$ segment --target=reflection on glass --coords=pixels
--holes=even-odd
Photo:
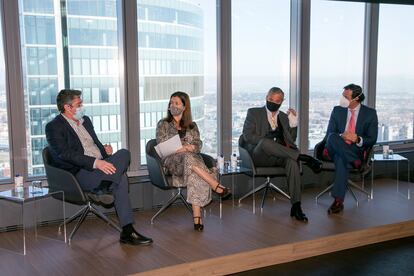
[[[377,89],[376,102],[376,106],[379,122],[379,126],[378,141],[391,141],[413,139],[414,111],[414,79],[413,75],[414,69],[414,38],[412,35],[412,28],[414,25],[414,6],[406,5],[384,5],[380,6],[379,28]],[[398,50],[395,48],[398,44]]]
[[[1,30],[3,30],[1,12],[1,8],[0,6],[0,180],[9,178],[11,177],[10,166],[10,153],[9,144],[8,117],[7,110],[6,83],[5,65],[4,54],[3,36]]]
[[[310,80],[309,113],[309,148],[312,149],[320,141],[324,138],[326,131],[331,111],[335,105],[338,105],[340,96],[344,86],[350,83],[362,85],[363,53],[364,11],[365,3],[355,3],[331,1],[313,0],[311,8],[310,55]]]
[[[82,90],[86,113],[97,123],[95,127],[100,140],[105,143],[110,143],[116,151],[121,145],[121,130],[118,118],[120,114],[120,108],[118,70],[118,53],[117,0],[103,0],[99,1],[91,0],[68,0],[64,1],[54,0],[19,0],[21,34],[24,80],[28,152],[28,168],[29,176],[44,175],[44,171],[41,153],[46,144],[44,130],[46,123],[58,114],[56,106],[56,96],[59,90],[65,88],[65,79],[70,81],[70,88]],[[62,29],[62,9],[67,12],[67,31]],[[64,66],[69,67],[69,74],[65,76]],[[68,51],[68,58],[64,59],[64,51]],[[67,38],[62,37],[62,33],[67,33]],[[67,45],[61,41],[67,41]]]
[[[145,164],[145,145],[147,141],[155,137],[156,122],[165,117],[170,95],[176,91],[184,91],[190,95],[191,100],[193,120],[198,124],[203,142],[203,152],[215,156],[217,149],[217,138],[216,69],[216,1],[212,0],[206,1],[160,1],[138,0],[137,5],[138,20],[139,84],[141,164]]]
[[[248,109],[252,107],[264,106],[266,94],[271,87],[276,86],[281,88],[285,93],[285,101],[280,110],[285,111],[289,108],[289,89],[290,35],[290,1],[286,0],[280,1],[264,0],[253,3],[248,0],[232,1],[232,85],[233,89],[232,102],[232,151],[238,153],[238,139],[242,132],[244,122]]]

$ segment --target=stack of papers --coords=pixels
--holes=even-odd
[[[174,153],[179,149],[182,148],[182,144],[179,135],[177,134],[169,139],[163,142],[162,142],[155,146],[155,149],[160,158],[164,158]]]

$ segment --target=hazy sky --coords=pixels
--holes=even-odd
[[[283,79],[289,76],[290,0],[260,0],[256,1],[246,0],[232,0],[232,68],[234,77],[257,76],[277,76]],[[311,78],[342,77],[344,81],[353,80],[357,82],[362,82],[364,19],[365,3],[312,0],[311,13],[311,42],[310,59]],[[407,75],[414,71],[414,31],[414,6],[402,5],[385,5],[381,4],[380,11],[378,74],[383,75]],[[205,37],[204,41],[205,63],[205,74],[216,74],[216,1],[193,1],[198,4],[204,9],[204,17]]]

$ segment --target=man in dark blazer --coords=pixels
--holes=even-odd
[[[334,201],[328,210],[328,214],[337,213],[341,212],[344,207],[343,203],[347,187],[348,173],[348,168],[351,166],[358,167],[364,157],[364,153],[369,148],[374,146],[377,140],[378,128],[378,120],[376,110],[361,104],[365,97],[360,86],[353,84],[345,85],[340,101],[340,106],[335,106],[331,114],[327,131],[326,149],[328,157],[334,161],[335,165],[335,179],[332,194]]]
[[[291,216],[296,218],[297,220],[307,222],[308,219],[301,209],[301,183],[300,176],[299,161],[304,161],[315,172],[320,172],[321,164],[319,161],[308,155],[300,154],[295,142],[297,135],[297,119],[295,110],[290,109],[285,113],[279,110],[284,98],[284,93],[279,87],[272,87],[268,92],[266,99],[266,105],[258,108],[250,108],[247,113],[243,129],[243,138],[246,143],[246,148],[250,153],[256,166],[281,166],[285,167],[292,206],[291,211]]]
[[[81,97],[81,91],[65,89],[60,91],[57,97],[57,105],[58,109],[61,113],[46,125],[46,136],[50,149],[53,165],[68,171],[72,173],[77,179],[82,189],[89,192],[96,192],[104,181],[111,183],[110,189],[114,197],[114,204],[122,231],[120,237],[120,242],[134,245],[143,244],[151,244],[153,240],[138,233],[133,226],[134,220],[131,206],[128,194],[128,180],[126,172],[130,162],[130,153],[127,149],[122,149],[113,154],[112,146],[108,145],[102,145],[95,132],[91,121],[88,116],[84,116],[84,109]],[[98,200],[105,197],[94,196]]]

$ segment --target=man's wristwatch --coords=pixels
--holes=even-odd
[[[359,136],[357,136],[356,144],[359,144],[361,141],[361,137]]]

